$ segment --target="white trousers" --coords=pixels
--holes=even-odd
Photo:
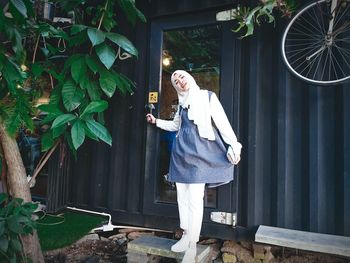
[[[202,224],[204,204],[204,195],[205,183],[184,184],[186,183],[176,183],[177,193],[177,198],[180,221],[180,227],[185,231],[189,238],[190,242],[198,242],[200,234]]]

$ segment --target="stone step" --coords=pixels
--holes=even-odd
[[[342,255],[340,256],[350,257],[350,237],[332,235],[308,232],[282,228],[260,225],[256,233],[255,237],[255,241],[257,242],[276,245],[280,246],[312,251],[331,254]]]
[[[128,253],[132,253],[132,255],[139,255],[141,258],[141,255],[157,255],[162,257],[175,258],[180,262],[185,253],[175,253],[170,250],[171,246],[177,242],[177,240],[175,240],[154,236],[143,236],[128,243]],[[211,250],[210,246],[205,245],[201,245],[197,244],[197,250],[196,263],[202,263],[206,262]],[[129,263],[129,258],[127,262]]]

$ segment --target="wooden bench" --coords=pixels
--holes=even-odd
[[[331,254],[339,255],[347,257],[350,257],[350,237],[332,235],[301,231],[282,228],[260,225],[256,233],[255,237],[255,241],[257,242],[275,245],[280,246],[312,251]]]

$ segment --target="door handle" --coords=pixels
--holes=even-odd
[[[153,116],[153,110],[155,110],[155,107],[153,103],[149,103],[145,105],[146,110],[147,108],[148,113],[152,114]]]

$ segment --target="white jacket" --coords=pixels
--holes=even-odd
[[[235,156],[240,156],[241,152],[242,145],[237,141],[237,138],[234,132],[226,115],[222,106],[215,93],[212,93],[210,98],[209,107],[210,114],[220,134],[225,142],[232,147]],[[173,120],[170,121],[158,119],[156,121],[156,126],[164,130],[171,131],[176,131],[180,129],[181,125],[181,118],[178,110]]]

